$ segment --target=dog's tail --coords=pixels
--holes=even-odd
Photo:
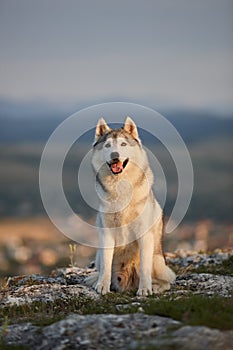
[[[91,273],[85,278],[84,283],[86,286],[95,288],[95,286],[97,282],[99,275],[99,271],[96,271]]]
[[[153,276],[155,278],[162,281],[166,282],[171,283],[175,281],[176,277],[175,273],[166,265],[164,257],[161,255],[155,255],[154,257]]]
[[[159,273],[157,278],[167,282],[169,283],[173,283],[174,282],[176,278],[176,275],[166,264],[161,272],[161,276]]]

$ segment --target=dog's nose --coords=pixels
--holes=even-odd
[[[112,152],[111,154],[111,158],[112,160],[117,159],[119,159],[120,156],[118,152]]]

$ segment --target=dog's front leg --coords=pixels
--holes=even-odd
[[[139,239],[140,257],[140,275],[139,288],[137,292],[138,297],[139,296],[144,296],[151,295],[152,293],[152,273],[153,251],[153,238],[149,232]]]
[[[100,240],[100,244],[101,248],[99,249],[99,255],[100,271],[98,280],[95,288],[97,292],[104,295],[105,294],[109,292],[110,292],[111,278],[112,264],[114,248],[114,240],[109,237],[108,236],[106,240],[106,232],[104,236],[103,234]]]

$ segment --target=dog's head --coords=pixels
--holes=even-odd
[[[136,125],[130,117],[127,117],[124,126],[120,129],[111,129],[102,117],[96,126],[95,139],[93,147],[99,154],[99,160],[102,164],[106,164],[110,171],[115,175],[122,173],[127,166],[130,161],[135,161],[136,157],[137,150],[141,149],[141,142],[138,135],[138,131]]]

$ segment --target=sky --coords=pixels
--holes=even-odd
[[[233,0],[227,0],[117,0],[84,0],[0,0],[0,99],[23,101],[41,100],[53,103],[72,103],[76,101],[97,101],[101,102],[125,100],[140,103],[152,100],[155,105],[179,106],[198,109],[207,108],[233,111]]]

